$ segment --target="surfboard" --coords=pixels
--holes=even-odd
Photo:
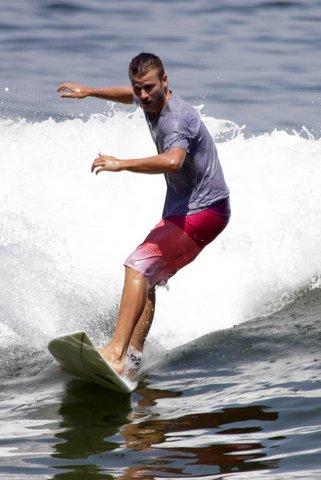
[[[65,370],[75,376],[98,384],[108,389],[124,393],[130,393],[137,387],[137,382],[132,382],[121,376],[116,372],[112,368],[103,358],[93,344],[87,333],[83,331],[52,339],[48,345],[48,350],[52,355]]]

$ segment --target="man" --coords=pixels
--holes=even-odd
[[[216,237],[226,226],[230,218],[229,191],[226,185],[213,140],[195,109],[168,89],[168,79],[161,61],[155,54],[142,53],[133,58],[129,66],[129,76],[132,86],[119,86],[95,89],[76,83],[64,83],[57,90],[63,98],[84,98],[90,96],[126,104],[135,103],[142,108],[152,136],[159,154],[146,158],[121,160],[112,156],[99,154],[92,165],[91,171],[97,174],[103,171],[114,172],[127,171],[150,174],[164,174],[167,185],[167,193],[161,222],[151,231],[144,241],[125,261],[125,280],[115,332],[110,342],[99,352],[120,375],[130,369],[138,369],[145,341],[153,319],[155,307],[155,286],[163,284],[180,269],[195,259],[202,249]]]

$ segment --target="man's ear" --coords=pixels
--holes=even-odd
[[[165,73],[162,80],[163,84],[163,87],[168,87],[168,78],[166,73]]]

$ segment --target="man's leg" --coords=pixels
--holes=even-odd
[[[148,294],[146,302],[145,307],[140,318],[135,327],[131,337],[129,346],[139,352],[143,350],[146,338],[148,334],[154,317],[156,298],[155,291],[155,287],[148,289]]]
[[[99,351],[119,374],[123,372],[127,349],[131,338],[137,324],[142,316],[145,309],[148,296],[149,284],[147,278],[139,272],[128,267],[125,267],[125,281],[119,310],[118,319],[113,337],[107,346]],[[138,344],[138,329],[137,331],[137,337],[135,333],[136,344]],[[144,331],[142,325],[140,330]]]
[[[139,368],[141,363],[142,357],[143,348],[153,320],[155,309],[155,288],[150,288],[148,292],[148,296],[146,302],[145,307],[142,314],[135,327],[133,333],[131,337],[126,356],[125,367],[126,376],[130,378],[134,376]]]

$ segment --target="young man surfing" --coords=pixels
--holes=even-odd
[[[151,157],[135,159],[119,159],[112,156],[100,154],[94,161],[90,170],[94,173],[127,171],[150,174],[164,174],[167,185],[167,190],[162,219],[151,231],[145,239],[125,261],[125,279],[115,331],[111,341],[99,351],[117,373],[123,374],[125,370],[138,368],[146,338],[152,323],[155,309],[155,286],[163,284],[180,269],[195,259],[202,249],[213,240],[226,226],[230,218],[229,191],[226,185],[214,142],[196,110],[169,90],[168,79],[161,61],[155,54],[142,53],[133,58],[129,66],[129,75],[131,86],[119,86],[95,89],[76,83],[64,83],[57,88],[62,98],[84,98],[90,96],[126,104],[135,103],[142,108],[158,153]]]

